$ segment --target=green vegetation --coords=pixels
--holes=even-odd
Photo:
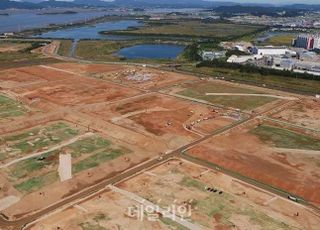
[[[33,191],[38,190],[47,185],[53,183],[58,180],[58,176],[57,172],[50,172],[46,174],[36,177],[34,177],[23,182],[18,184],[14,185],[15,188],[21,192],[28,193],[32,192]]]
[[[275,75],[271,74],[265,75],[258,73],[249,73],[243,72],[239,69],[232,69],[225,67],[197,67],[189,65],[185,65],[178,68],[180,70],[201,76],[203,75],[207,76],[216,77],[222,78],[226,80],[230,80],[240,82],[246,84],[250,84],[260,86],[264,86],[268,88],[277,89],[285,91],[307,94],[315,94],[319,92],[320,86],[320,81],[312,80],[300,79],[288,77],[282,77]]]
[[[297,149],[314,150],[320,150],[320,140],[309,136],[292,131],[286,129],[265,125],[261,125],[250,131],[250,133],[255,135],[259,137],[262,142],[274,144],[276,147],[281,148]]]
[[[32,50],[37,48],[41,46],[43,42],[39,42],[21,41],[14,40],[10,41],[0,41],[0,44],[8,46],[9,45],[8,43],[16,44],[20,46],[24,45],[24,48],[13,51],[10,51],[0,52],[0,70],[4,69],[21,67],[26,66],[32,65],[43,64],[56,63],[57,61],[56,59],[50,58],[45,57],[40,54],[31,52]]]
[[[220,60],[216,59],[217,60],[209,61],[204,61],[196,65],[198,66],[195,67],[211,67],[215,68],[218,67],[231,69],[235,69],[245,73],[257,73],[263,75],[275,75],[280,77],[295,78],[310,80],[315,80],[320,81],[316,76],[310,74],[304,73],[298,73],[290,71],[285,71],[267,68],[255,66],[256,65],[247,64],[243,65],[243,64],[225,62],[224,60]]]
[[[41,155],[38,157],[30,158],[26,160],[20,162],[14,165],[9,168],[9,176],[13,179],[19,179],[24,178],[30,176],[33,172],[38,172],[43,169],[47,166],[52,166],[57,165],[58,159],[58,155],[60,152],[59,150],[55,150]]]
[[[182,55],[183,58],[189,61],[198,61],[202,60],[201,56],[198,53],[198,47],[197,43],[194,43],[190,45],[186,47],[186,48]]]
[[[119,50],[123,48],[141,44],[171,44],[171,41],[155,41],[151,39],[138,39],[140,40],[120,41],[97,41],[83,40],[79,41],[76,49],[75,56],[79,58],[87,60],[100,61],[119,61],[132,62],[155,63],[161,63],[172,62],[172,60],[160,59],[135,59],[133,60],[118,56],[115,53],[119,51]],[[180,57],[178,59],[173,61],[180,61]]]
[[[73,173],[77,173],[88,169],[96,167],[105,162],[108,161],[112,160],[124,154],[125,154],[125,150],[117,149],[108,149],[110,150],[105,150],[102,152],[97,153],[84,159],[85,160],[80,161],[73,165],[73,170],[72,168]]]
[[[282,46],[290,46],[292,45],[292,41],[295,37],[295,35],[293,34],[280,34],[282,35],[277,35],[272,37],[268,39],[264,42],[265,45]]]
[[[49,147],[56,144],[60,143],[65,140],[70,139],[74,137],[79,134],[79,130],[72,129],[65,124],[60,122],[61,123],[55,123],[47,126],[43,128],[36,128],[20,133],[11,136],[7,136],[0,139],[0,144],[7,144],[9,148],[8,150],[0,154],[0,159],[4,160],[9,158],[16,157],[40,150],[45,147]]]
[[[199,181],[197,180],[195,180],[189,177],[185,176],[179,183],[180,185],[192,188],[196,188],[196,189],[204,191],[205,189],[205,185]]]
[[[14,183],[19,183],[14,186],[19,190],[27,193],[31,192],[56,181],[52,174],[54,169],[56,171],[59,159],[59,154],[61,153],[61,149],[57,150],[51,151],[40,155],[40,156],[30,158],[19,162],[9,167],[7,171],[10,181]],[[124,154],[129,153],[129,151],[125,149],[111,149],[111,142],[97,136],[93,136],[82,140],[79,140],[67,146],[63,147],[63,150],[71,154],[73,162],[76,162],[73,166],[73,171],[75,174],[84,170],[98,166],[104,162],[114,159]],[[50,130],[55,130],[67,127],[64,123],[57,123],[46,128]],[[102,219],[102,215],[95,217],[98,219]],[[84,155],[90,155],[83,158],[80,157]],[[25,137],[23,134],[19,137]],[[34,132],[40,130],[33,130]],[[68,130],[68,128],[63,130]]]
[[[191,178],[185,175],[179,183],[179,185],[185,186],[189,188],[194,188],[207,194],[206,198],[197,201],[192,204],[193,210],[207,216],[209,221],[213,217],[218,219],[219,223],[221,223],[227,226],[232,226],[233,224],[231,220],[233,215],[242,215],[248,217],[252,225],[259,225],[262,229],[266,229],[270,230],[275,229],[290,229],[290,226],[275,219],[257,210],[255,210],[248,204],[244,204],[240,207],[234,202],[234,198],[231,194],[225,193],[221,194],[208,192],[204,188],[204,184],[197,180]],[[205,219],[202,219],[201,224],[206,225]]]
[[[53,150],[55,151],[48,152],[36,157],[30,158],[22,161],[14,165],[9,168],[9,173],[10,177],[14,180],[24,178],[45,169],[48,166],[53,167],[57,166],[58,162],[58,156],[61,150]],[[93,154],[99,151],[104,151],[112,143],[100,137],[91,137],[81,140],[77,141],[69,145],[64,147],[64,150],[68,151],[72,156],[73,160],[76,160],[84,154]],[[58,123],[49,127],[50,129],[54,128],[63,127],[66,125],[62,123]]]
[[[24,115],[26,113],[26,109],[21,105],[17,102],[9,98],[2,95],[0,95],[0,120],[4,118],[6,118],[20,116]]]
[[[70,40],[61,40],[60,42],[59,51],[58,49],[58,54],[62,56],[68,56],[72,45],[72,41]]]
[[[197,85],[193,84],[187,84],[183,87],[187,88],[177,93],[178,94],[189,97],[207,101],[211,103],[223,106],[237,108],[245,110],[250,110],[276,100],[273,98],[266,97],[234,96],[222,96],[206,95],[206,93],[237,93],[254,94],[261,93],[261,92],[253,90],[221,84],[210,83],[201,84]]]
[[[139,44],[142,42],[132,41],[80,41],[78,43],[75,56],[85,59],[90,60],[117,61],[121,60],[121,58],[113,54],[122,48],[134,45]]]
[[[80,223],[79,226],[80,226],[82,230],[107,230],[107,229],[103,227],[98,223],[94,223],[87,222],[83,223]]]
[[[139,36],[145,36],[162,37],[164,36],[179,37],[212,38],[222,38],[229,39],[233,38],[247,34],[253,33],[259,30],[265,29],[265,27],[257,25],[248,25],[234,24],[227,22],[206,22],[199,20],[162,20],[157,22],[145,21],[145,26],[136,28],[130,28],[127,30],[120,31],[116,31],[104,32],[110,34],[130,35]]]
[[[196,206],[199,211],[206,214],[209,218],[216,216],[220,218],[220,222],[228,226],[232,226],[232,221],[230,220],[233,215],[241,215],[249,217],[250,222],[253,225],[257,225],[261,227],[261,229],[271,230],[276,229],[291,229],[290,226],[271,217],[259,211],[253,209],[248,205],[245,207],[239,207],[236,205],[231,205],[232,197],[225,193],[221,195],[214,194],[210,194],[206,199],[199,201]]]

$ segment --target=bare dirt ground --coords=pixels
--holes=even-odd
[[[192,76],[180,74],[172,72],[168,72],[162,71],[155,69],[143,67],[136,66],[120,65],[108,65],[90,64],[90,65],[70,63],[63,63],[57,64],[50,65],[57,68],[66,69],[79,74],[85,74],[85,75],[108,81],[110,81],[142,89],[153,90],[162,88],[171,85],[177,84],[183,82],[195,80]]]
[[[277,119],[296,124],[310,128],[318,130],[320,130],[320,99],[313,99],[307,98],[309,99],[304,99],[300,101],[297,101],[290,106],[291,107],[287,107],[283,110],[277,113],[272,115],[271,117]]]
[[[295,227],[303,229],[316,229],[320,221],[320,217],[299,205],[256,188],[248,185],[216,171],[212,171],[187,162],[172,161],[164,164],[125,182],[122,183],[118,186],[123,189],[134,193],[150,201],[166,207],[176,203],[177,206],[191,204],[191,220],[193,221],[204,229],[291,229]],[[205,190],[205,186],[217,189],[217,192],[210,192]],[[295,216],[295,212],[299,212],[299,216]],[[219,195],[219,191],[224,192]]]
[[[233,120],[224,116],[224,111],[213,107],[200,105],[195,103],[156,93],[153,93],[125,100],[113,105],[102,107],[101,105],[99,109],[94,108],[89,112],[95,114],[104,119],[113,123],[151,137],[166,142],[169,149],[175,149],[186,144],[202,135],[210,133],[219,128],[232,123]]]
[[[0,125],[0,136],[4,137],[37,127],[41,127],[50,122],[63,121],[85,132],[89,132],[110,142],[112,148],[122,148],[131,153],[114,158],[104,155],[106,161],[96,165],[100,158],[94,158],[78,167],[83,170],[74,174],[71,180],[61,182],[55,179],[56,174],[49,178],[52,182],[37,189],[22,192],[15,187],[12,173],[8,168],[0,171],[0,196],[5,208],[2,213],[10,219],[17,219],[39,210],[103,180],[109,178],[150,159],[157,158],[161,155],[196,140],[238,120],[238,115],[232,111],[161,93],[156,91],[161,88],[162,93],[172,86],[177,87],[183,83],[192,81],[190,76],[141,67],[116,65],[61,63],[47,66],[32,66],[1,71],[0,76],[1,91],[38,112]],[[238,134],[213,139],[192,149],[192,154],[202,157],[209,161],[215,161],[219,163],[236,165],[236,171],[256,174],[261,171],[258,178],[277,185],[281,182],[283,186],[298,194],[307,195],[313,201],[317,200],[315,192],[318,188],[319,180],[315,165],[318,159],[317,154],[299,155],[292,153],[283,153],[283,150],[270,150],[270,146],[263,146],[256,138],[244,133]],[[67,211],[73,214],[68,220],[56,222],[67,228],[78,229],[79,224],[108,226],[136,226],[140,228],[144,224],[133,222],[130,218],[120,223],[122,216],[117,219],[115,215],[123,212],[122,208],[107,209],[112,217],[97,221],[95,206],[88,201],[88,213],[82,213],[84,209],[79,207]],[[19,178],[19,182],[31,177],[36,177],[45,172],[50,172],[57,169],[58,165],[53,162],[37,170],[37,162],[28,162],[33,172]],[[227,220],[242,226],[248,226],[249,219],[240,214],[232,216]],[[147,228],[168,229],[168,221],[164,221],[155,223],[144,223]],[[130,201],[113,193],[115,203],[109,205],[126,204]],[[216,223],[198,214],[210,226],[226,225],[226,222]],[[46,182],[47,176],[29,181],[31,185]],[[86,151],[98,153],[90,150],[91,146],[86,147],[80,146],[78,151],[82,153]],[[261,107],[271,109],[279,101],[275,101]],[[80,156],[72,163],[80,163],[86,156]],[[286,219],[290,225],[298,226],[300,222],[296,222]],[[18,155],[9,156],[14,160],[28,155]],[[108,192],[105,196],[107,202],[113,199]],[[100,208],[101,212],[108,206],[101,202]],[[282,172],[285,182],[277,178]],[[239,163],[246,162],[245,167],[237,166]],[[23,184],[23,189],[29,189],[29,184]],[[259,155],[254,152],[260,150],[265,154]],[[23,171],[30,168],[18,167]],[[184,193],[189,197],[187,188]],[[284,159],[291,163],[286,165]],[[202,193],[199,198],[207,196]],[[215,220],[219,222],[219,214]],[[54,162],[58,159],[49,158]],[[1,146],[1,151],[7,147]],[[301,184],[308,189],[302,189]],[[52,222],[43,225],[50,226]],[[16,167],[15,163],[9,167]],[[21,147],[26,147],[24,142]]]
[[[16,52],[20,50],[24,49],[30,46],[29,44],[25,44],[13,43],[0,43],[0,52]]]
[[[52,229],[56,229],[60,226],[60,229],[73,229],[77,230],[90,229],[148,229],[170,229],[166,224],[159,222],[152,222],[147,220],[147,218],[140,219],[139,217],[132,217],[129,213],[128,207],[139,207],[140,204],[114,192],[106,191],[93,198],[86,201],[82,202],[77,205],[62,212],[56,214],[28,228],[33,230]]]
[[[305,229],[316,229],[320,222],[320,217],[307,208],[249,185],[218,172],[201,167],[185,161],[172,160],[162,165],[147,171],[118,185],[126,194],[107,190],[98,194],[93,197],[80,202],[67,209],[49,216],[31,225],[28,229],[36,230],[45,229],[82,229],[88,227],[102,229],[118,228],[122,229],[183,229],[176,221],[168,221],[166,216],[153,211],[145,202],[137,202],[136,197],[141,197],[165,210],[169,210],[177,215],[184,215],[185,220],[202,229]],[[206,191],[206,187],[214,188],[219,191],[213,192]],[[130,213],[130,209],[135,211]]]
[[[295,194],[319,205],[320,201],[317,191],[320,189],[319,170],[320,155],[310,154],[306,154],[308,150],[298,152],[276,148],[272,143],[267,144],[263,142],[255,135],[248,132],[258,125],[257,121],[256,123],[234,129],[222,135],[217,136],[189,150],[187,154],[209,162],[214,163],[224,168],[231,170],[240,174]],[[312,153],[314,151],[308,151]]]

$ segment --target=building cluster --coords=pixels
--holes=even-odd
[[[239,56],[233,55],[228,58],[227,62],[232,63],[245,64],[249,63],[257,66],[276,69],[281,70],[287,70],[302,73],[307,73],[315,75],[320,76],[320,56],[315,53],[304,48],[294,48],[269,46],[255,46],[249,49],[250,55],[245,55]]]
[[[207,61],[211,61],[215,59],[225,58],[226,56],[226,51],[205,51],[203,50],[199,52],[199,54],[202,58],[202,60]]]
[[[303,48],[309,50],[320,49],[320,36],[318,35],[312,35],[307,34],[303,35],[299,35],[296,39],[293,40],[293,46],[299,48]]]

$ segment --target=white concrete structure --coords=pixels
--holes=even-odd
[[[320,37],[315,37],[314,42],[314,47],[312,48],[316,49],[320,49]]]
[[[224,51],[201,51],[200,54],[203,60],[207,61],[211,61],[215,59],[224,58],[226,54],[226,52]]]
[[[71,154],[60,154],[59,157],[59,164],[58,171],[61,183],[62,182],[71,179],[72,179],[72,159]]]
[[[233,55],[229,57],[227,61],[229,63],[237,63],[239,64],[244,63],[251,60],[251,61],[259,59],[263,58],[261,57],[263,56],[255,55],[247,55],[239,56]]]
[[[253,54],[263,56],[275,56],[286,55],[287,53],[291,53],[294,51],[290,51],[287,47],[279,47],[267,46],[265,47],[253,47],[252,52]]]

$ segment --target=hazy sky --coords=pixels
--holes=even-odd
[[[320,4],[320,0],[266,0],[235,0],[232,2],[249,3],[262,3],[279,4],[294,4],[298,3],[305,4]]]
[[[294,4],[298,3],[305,4],[320,4],[320,0],[206,0],[209,1],[221,1],[219,2],[226,1],[244,3],[260,3],[277,4]],[[62,1],[73,1],[71,0],[59,0]],[[104,1],[113,1],[111,0],[101,0]],[[149,0],[154,2],[157,0]],[[24,1],[22,0],[15,0],[18,1]],[[88,0],[89,3],[90,0]],[[194,0],[196,1],[198,0]]]

